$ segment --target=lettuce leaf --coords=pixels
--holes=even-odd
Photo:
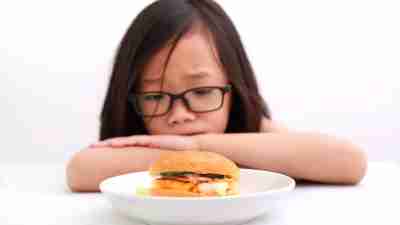
[[[136,191],[136,195],[141,196],[148,196],[150,195],[150,191],[149,188],[147,188],[143,186],[137,186]]]

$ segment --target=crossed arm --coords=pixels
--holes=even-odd
[[[69,161],[67,167],[67,183],[72,191],[99,191],[98,186],[101,181],[108,177],[130,172],[147,170],[149,166],[159,155],[163,151],[193,149],[217,152],[226,156],[242,167],[274,171],[286,174],[297,179],[328,183],[349,184],[356,184],[364,177],[367,165],[367,160],[364,152],[357,146],[348,141],[331,136],[317,133],[293,132],[268,120],[263,120],[262,133],[218,134],[208,134],[192,136],[167,136],[159,135],[122,137],[104,141],[76,153]]]

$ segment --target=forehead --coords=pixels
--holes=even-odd
[[[178,82],[194,82],[202,80],[212,80],[218,82],[223,82],[227,80],[220,63],[217,51],[210,35],[207,31],[198,27],[194,27],[179,40],[172,52],[172,46],[168,45],[155,54],[144,68],[144,72],[141,78],[141,82],[143,86],[154,84],[161,82],[163,70],[165,69],[164,79],[164,83],[180,81]],[[166,65],[167,58],[171,51],[171,53],[169,60]]]

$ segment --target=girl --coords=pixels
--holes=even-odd
[[[242,167],[274,171],[286,174],[299,180],[305,180],[330,183],[355,184],[361,180],[366,170],[366,156],[358,147],[347,141],[333,137],[316,133],[301,133],[288,130],[274,121],[266,104],[259,92],[254,73],[235,27],[230,19],[219,5],[211,0],[160,0],[151,4],[140,13],[128,29],[119,46],[101,116],[100,141],[77,153],[70,160],[67,167],[67,183],[72,191],[99,191],[98,184],[106,178],[130,172],[146,170],[151,162],[157,158],[162,151],[201,150],[220,153],[231,159]]]

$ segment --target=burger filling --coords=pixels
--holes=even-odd
[[[200,174],[188,172],[164,172],[166,173],[161,173],[159,177],[153,181],[153,187],[163,189],[170,189],[186,191],[207,195],[225,195],[229,194],[232,188],[233,179],[229,176],[217,174]]]

